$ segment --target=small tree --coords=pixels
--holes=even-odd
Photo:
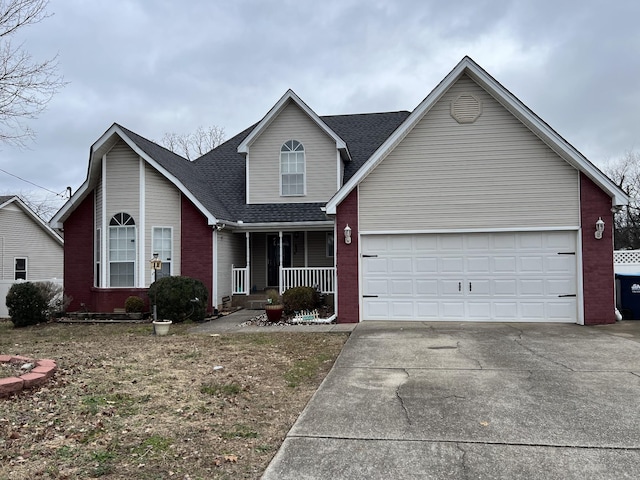
[[[614,242],[616,249],[628,248],[635,249],[640,249],[640,154],[633,151],[629,151],[621,158],[611,163],[606,167],[605,172],[630,198],[630,203],[615,214],[614,221],[614,227],[615,231]]]
[[[206,314],[206,308],[208,297],[208,292],[203,283],[199,280],[188,277],[180,276],[172,276],[159,279],[150,286],[148,293],[151,304],[156,304],[158,317],[161,319],[167,319],[177,323],[189,319],[196,321],[203,321]]]

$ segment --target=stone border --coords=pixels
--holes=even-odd
[[[6,355],[0,355],[0,363],[34,363],[35,367],[28,372],[18,377],[12,377],[0,378],[0,397],[4,397],[22,390],[39,386],[47,382],[53,375],[57,368],[56,361],[49,359],[42,359],[35,361],[27,357]]]

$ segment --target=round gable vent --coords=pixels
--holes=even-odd
[[[482,114],[482,105],[479,99],[477,99],[472,93],[461,93],[451,104],[451,115],[458,123],[473,123]]]

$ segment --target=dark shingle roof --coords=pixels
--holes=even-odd
[[[245,157],[237,152],[238,146],[255,127],[254,124],[208,153],[192,162],[152,142],[121,126],[122,129],[136,145],[182,183],[216,218],[233,222],[241,220],[245,223],[297,222],[322,221],[328,219],[321,209],[325,203],[246,204],[245,165]],[[408,116],[408,111],[382,113],[329,116],[320,118],[346,142],[352,160],[346,164],[344,180],[347,181]]]
[[[0,196],[0,204],[3,204],[8,201],[15,197],[13,196],[15,195],[11,195],[7,196]]]

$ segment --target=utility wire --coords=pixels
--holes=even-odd
[[[6,174],[25,182],[30,184],[36,187],[46,191],[62,198],[66,198],[65,197],[62,193],[58,193],[41,186],[35,183],[20,177],[9,172],[1,168],[0,167],[0,171]]]

